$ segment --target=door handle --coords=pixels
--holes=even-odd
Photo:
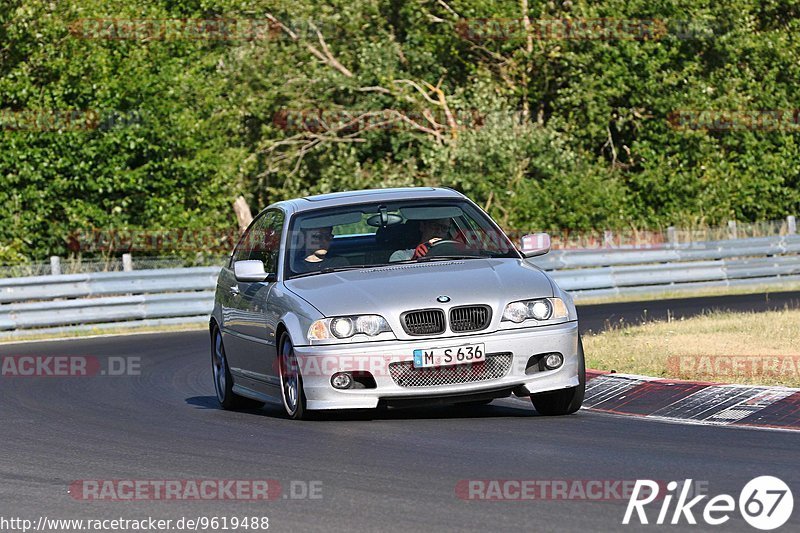
[[[234,285],[229,288],[230,292],[234,295],[238,295],[240,292],[238,286]]]

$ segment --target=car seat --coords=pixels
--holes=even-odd
[[[391,254],[398,250],[414,249],[418,244],[421,234],[418,221],[412,220],[408,220],[403,223],[380,227],[376,233],[376,249],[372,259],[374,263],[387,263]]]

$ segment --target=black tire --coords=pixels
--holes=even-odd
[[[282,401],[288,418],[295,420],[306,420],[310,418],[310,414],[306,407],[306,399],[303,388],[303,383],[293,349],[293,345],[288,333],[284,332],[281,336],[278,345],[278,356],[281,392]]]
[[[261,408],[265,403],[248,398],[235,394],[232,389],[234,384],[227,361],[224,345],[222,339],[221,333],[217,325],[213,325],[211,332],[211,344],[212,374],[217,398],[222,408],[226,410],[232,410],[250,408]]]
[[[578,368],[579,386],[557,391],[553,391],[535,394],[531,394],[531,399],[536,411],[543,415],[550,416],[558,416],[572,414],[579,410],[583,402],[585,394],[585,361],[582,340],[579,336],[578,343],[578,357],[579,363]]]

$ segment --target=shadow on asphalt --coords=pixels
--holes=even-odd
[[[193,397],[190,397],[185,400],[187,404],[192,405],[200,409],[221,409],[221,408],[217,399],[215,396],[197,396]]]
[[[521,417],[536,417],[541,416],[535,410],[515,407],[495,402],[488,405],[453,405],[422,407],[384,408],[360,410],[347,410],[314,413],[312,420],[319,422],[330,421],[359,421],[382,420],[440,419],[498,418]],[[193,396],[185,399],[186,403],[200,409],[222,410],[215,396]],[[286,419],[286,415],[282,409],[276,406],[267,405],[259,409],[243,409],[236,412],[252,415]]]

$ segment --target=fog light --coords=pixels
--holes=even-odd
[[[353,379],[350,373],[346,372],[340,372],[332,376],[331,381],[332,386],[337,389],[348,389],[352,387],[353,383]]]
[[[563,356],[559,353],[552,353],[547,355],[544,362],[545,366],[548,370],[553,370],[560,367],[563,363]]]

